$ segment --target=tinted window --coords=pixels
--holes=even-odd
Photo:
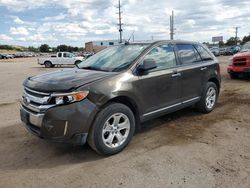
[[[184,64],[189,64],[196,63],[201,61],[201,59],[198,53],[194,47],[193,45],[189,44],[177,44],[178,55],[183,65]]]
[[[157,65],[157,68],[152,70],[152,71],[161,70],[173,67],[177,66],[176,65],[176,60],[174,51],[172,46],[165,44],[167,45],[162,45],[153,49],[148,53],[144,59],[151,59],[155,61]]]
[[[69,53],[65,53],[64,52],[63,57],[68,58],[72,57],[71,56],[71,54]]]
[[[204,47],[200,45],[196,45],[196,49],[197,49],[200,55],[203,60],[212,60],[213,58],[209,53]]]
[[[58,53],[58,57],[62,57],[62,53]]]

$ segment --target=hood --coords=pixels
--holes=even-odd
[[[240,52],[236,54],[232,57],[235,58],[248,58],[246,57],[250,58],[250,52]]]
[[[110,76],[111,76],[115,74],[111,72],[105,72],[90,70],[78,69],[74,68],[72,69],[62,70],[44,74],[32,77],[27,78],[24,82],[23,84],[24,86],[37,91],[44,92],[49,92],[53,91],[54,92],[67,91],[72,90],[84,85],[104,78]]]

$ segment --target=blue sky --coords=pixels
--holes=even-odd
[[[66,44],[76,46],[83,46],[85,42],[96,40],[101,40],[118,39],[117,16],[116,12],[117,0],[42,0],[38,1],[32,0],[0,0],[0,44],[8,44],[28,46],[38,46],[44,43],[54,46],[61,44]],[[199,41],[211,41],[212,36],[224,36],[225,40],[235,35],[235,31],[234,27],[239,26],[239,36],[242,37],[250,32],[250,0],[190,0],[180,1],[160,0],[156,1],[148,0],[122,0],[122,4],[124,28],[124,37],[127,38],[134,32],[135,40],[150,40],[153,36],[155,40],[160,39],[169,39],[169,15],[172,9],[175,10],[175,16],[176,21],[175,28],[175,39],[179,39]]]

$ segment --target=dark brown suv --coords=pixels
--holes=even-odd
[[[123,150],[131,140],[135,130],[141,122],[190,106],[196,106],[197,109],[205,113],[211,112],[215,107],[218,98],[220,87],[220,71],[218,62],[212,53],[204,46],[198,43],[182,41],[160,41],[152,43],[147,43],[125,44],[108,48],[91,57],[79,64],[77,68],[69,69],[32,77],[29,78],[24,81],[24,91],[21,109],[21,118],[27,128],[36,135],[42,138],[55,141],[82,144],[88,142],[91,147],[99,153],[107,155],[115,154]]]

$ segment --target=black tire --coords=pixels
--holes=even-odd
[[[98,154],[105,155],[112,155],[116,154],[120,152],[128,145],[132,138],[134,134],[135,130],[135,118],[133,113],[130,108],[125,105],[118,103],[110,103],[101,110],[96,117],[92,127],[90,131],[88,139],[88,143],[92,149],[94,149]],[[119,146],[115,148],[111,148],[106,145],[105,144],[103,140],[103,129],[106,122],[113,115],[118,114],[116,113],[121,113],[126,115],[130,122],[130,130],[128,131],[128,135],[124,142]]]
[[[47,61],[45,63],[44,62],[45,68],[52,68],[53,66],[53,64],[49,61]]]
[[[197,103],[196,108],[199,111],[203,113],[209,113],[214,110],[215,107],[218,99],[218,93],[219,95],[218,89],[216,84],[212,82],[208,82],[205,87],[202,93],[201,100]],[[215,98],[214,105],[212,105],[209,107],[208,108],[207,101],[208,95],[207,95],[209,90],[211,89],[209,88],[213,88],[215,91]]]
[[[235,79],[239,78],[239,75],[236,73],[229,73],[229,75],[231,79]]]

